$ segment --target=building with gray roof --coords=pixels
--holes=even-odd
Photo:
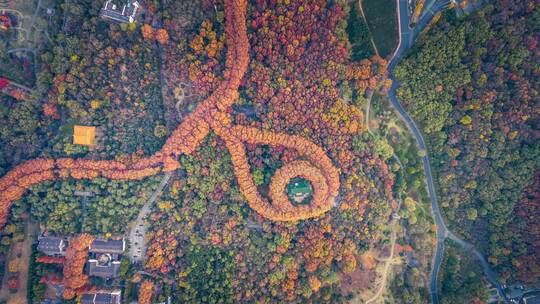
[[[91,244],[89,248],[89,259],[86,264],[88,275],[105,279],[112,279],[118,277],[121,263],[120,259],[126,248],[126,243],[124,238],[119,240],[107,239],[95,239]]]
[[[106,254],[100,254],[97,258],[91,259],[87,261],[88,273],[90,276],[99,277],[106,279],[110,279],[118,277],[118,275],[120,268],[121,262],[119,261],[112,260],[112,257]]]
[[[117,1],[107,0],[104,5],[102,9],[100,14],[101,18],[107,20],[120,23],[131,23],[135,22],[140,6],[138,1],[126,1],[128,2],[120,5],[115,2]]]
[[[126,248],[126,243],[124,238],[119,240],[105,239],[95,239],[91,244],[89,248],[89,252],[94,253],[100,253],[119,254],[123,254]]]
[[[64,256],[67,245],[67,241],[65,239],[58,237],[40,237],[38,243],[37,250],[49,256]]]
[[[84,294],[81,298],[81,303],[84,304],[120,304],[121,302],[121,293],[120,289],[115,291],[109,291],[111,292],[104,291]]]

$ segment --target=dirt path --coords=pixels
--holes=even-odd
[[[398,206],[392,217],[391,221],[389,224],[392,228],[391,227],[390,253],[388,257],[382,258],[376,258],[377,261],[381,261],[385,262],[384,270],[380,279],[380,284],[378,288],[376,293],[369,299],[365,302],[366,304],[371,303],[377,300],[381,295],[384,292],[388,275],[394,256],[395,249],[395,245],[397,238],[397,229],[399,226],[399,217],[396,213],[399,211],[402,204],[401,194],[400,193]],[[370,135],[374,135],[369,126],[370,124],[370,110],[374,89],[368,93],[367,100],[366,108],[365,123],[367,130]],[[400,165],[401,170],[404,170],[403,165],[401,161],[394,152],[393,157]],[[353,300],[354,303],[359,303],[359,297]]]
[[[389,225],[391,226],[390,253],[388,257],[375,259],[377,260],[385,262],[384,270],[380,279],[380,284],[375,294],[371,298],[366,301],[366,304],[375,302],[382,294],[384,292],[389,271],[393,261],[395,250],[395,245],[397,238],[397,229],[399,226],[399,222],[400,218],[397,212],[401,209],[402,201],[401,194],[399,194],[399,203],[397,208],[392,215],[391,223],[390,221]],[[369,127],[370,123],[370,111],[373,94],[373,91],[369,91],[367,98],[366,113],[365,123],[369,134],[374,135]],[[397,162],[400,166],[400,171],[401,169],[403,173],[404,168],[403,164],[397,155],[394,153],[392,156]],[[398,126],[394,124],[396,128],[400,128]]]
[[[371,298],[366,301],[366,304],[372,303],[378,299],[381,295],[385,289],[387,278],[394,256],[396,239],[397,239],[397,229],[399,221],[398,217],[393,216],[391,226],[392,224],[391,235],[391,239],[390,243],[391,245],[390,254],[385,260],[385,264],[381,279],[380,280],[380,284],[377,291]],[[398,208],[397,210],[399,210],[399,206]],[[401,200],[400,203],[401,206]]]
[[[37,224],[30,221],[28,221],[26,232],[25,241],[24,239],[21,255],[22,262],[21,263],[21,269],[19,277],[20,283],[21,284],[19,289],[15,295],[13,299],[17,299],[16,303],[26,303],[27,296],[28,290],[28,280],[29,268],[30,260],[32,252],[32,244],[34,243],[38,230]]]
[[[8,269],[7,264],[0,294],[0,299],[5,300],[9,303],[11,302],[16,303],[27,303],[28,283],[28,279],[29,267],[32,250],[32,244],[34,243],[38,230],[37,224],[27,220],[25,238],[22,243],[21,256],[20,254],[21,262],[19,277],[20,287],[15,294],[10,295],[7,286],[7,279]],[[8,258],[8,261],[15,257],[10,249],[10,254]]]

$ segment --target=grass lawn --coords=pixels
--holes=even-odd
[[[371,35],[369,31],[368,26],[366,22],[362,16],[359,9],[359,5],[358,1],[352,1],[349,16],[347,27],[347,31],[350,42],[352,46],[352,52],[351,57],[354,61],[358,61],[364,59],[372,57],[375,53],[371,43]]]
[[[384,58],[390,55],[397,45],[398,33],[397,25],[396,6],[395,0],[363,0],[362,2],[364,13],[366,17],[369,28],[372,35],[380,56]]]
[[[26,53],[26,56],[18,57],[10,55],[7,55],[5,60],[0,60],[0,77],[4,77],[19,84],[21,84],[29,87],[33,87],[35,82],[34,67],[34,61],[32,53]]]
[[[417,217],[422,217],[431,221],[431,215],[429,211],[431,207],[431,202],[424,183],[424,172],[423,165],[415,139],[401,119],[393,111],[387,96],[375,94],[372,100],[370,115],[370,119],[373,132],[387,139],[389,144],[393,147],[396,155],[401,161],[404,167],[404,174],[400,173],[397,180],[402,179],[406,185],[403,193],[410,196],[420,203],[417,209]],[[375,120],[378,124],[372,124]],[[381,117],[386,117],[382,120],[381,121]]]

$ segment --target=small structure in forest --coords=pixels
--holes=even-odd
[[[65,251],[67,247],[67,242],[65,239],[58,237],[40,237],[38,243],[37,250],[49,256],[65,256]]]
[[[309,181],[303,178],[297,177],[291,179],[289,183],[286,188],[286,191],[290,200],[294,203],[299,204],[309,204],[313,193],[312,187]]]
[[[91,293],[83,294],[81,298],[81,304],[121,304],[121,290],[116,290],[114,291],[103,291]]]
[[[74,144],[79,145],[92,146],[94,145],[95,137],[95,129],[97,129],[93,126],[86,126],[74,125],[73,145]]]
[[[139,5],[138,1],[133,1],[133,2],[129,0],[125,3],[121,5],[116,4],[115,1],[107,0],[104,5],[102,9],[100,14],[101,18],[107,20],[120,23],[131,23],[135,22],[140,5]]]

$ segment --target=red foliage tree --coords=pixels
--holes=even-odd
[[[56,257],[44,256],[40,256],[36,258],[36,262],[40,263],[51,264],[62,264],[65,262],[65,258],[63,257]]]
[[[151,302],[152,295],[154,286],[153,282],[148,280],[144,280],[141,284],[138,295],[138,304],[150,304]]]
[[[83,273],[84,266],[88,256],[88,249],[93,240],[93,237],[87,234],[82,234],[69,240],[69,244],[66,253],[63,273],[65,290],[64,295],[64,299],[71,299],[79,293],[84,288],[88,281],[88,276]]]

